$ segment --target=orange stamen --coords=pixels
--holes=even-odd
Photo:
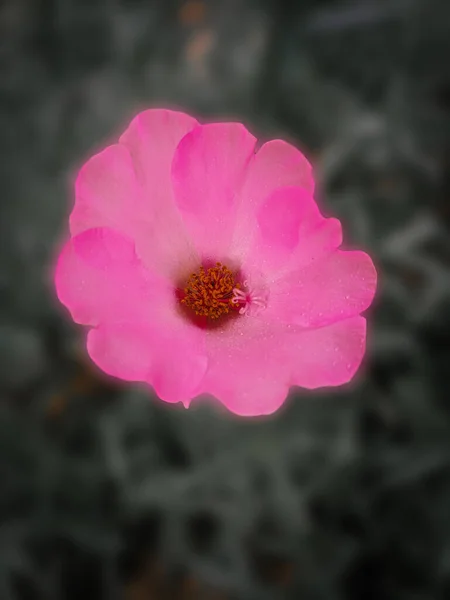
[[[191,274],[184,289],[185,297],[180,301],[194,311],[196,315],[216,319],[226,314],[236,306],[231,303],[233,296],[233,290],[240,287],[239,283],[236,283],[234,274],[230,269],[218,262],[216,266],[206,269],[202,266],[197,273]]]

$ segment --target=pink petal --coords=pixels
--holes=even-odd
[[[282,188],[274,191],[264,202],[257,213],[259,229],[262,238],[268,247],[272,247],[278,250],[284,249],[289,253],[298,245],[299,239],[299,229],[302,222],[308,218],[308,211],[304,209],[310,198],[309,194],[301,188]]]
[[[242,257],[243,270],[250,274],[253,270],[258,270],[264,273],[268,281],[279,279],[283,274],[299,267],[333,250],[340,245],[342,238],[340,223],[334,219],[325,219],[320,213],[311,193],[302,188],[296,187],[284,187],[276,190],[262,203],[256,214],[257,220],[257,225],[254,229],[254,236],[250,238],[247,251]]]
[[[314,330],[304,330],[300,328],[268,323],[261,319],[245,318],[237,320],[224,330],[209,332],[207,336],[208,370],[202,384],[202,391],[216,397],[231,411],[239,415],[252,416],[274,413],[283,403],[289,392],[290,386],[296,385],[307,388],[341,385],[352,378],[361,362],[365,347],[365,319],[361,317],[345,320],[330,326]]]
[[[289,393],[289,374],[288,365],[283,361],[277,346],[279,339],[274,337],[275,327],[267,327],[258,320],[241,316],[222,330],[214,330],[207,333],[207,341],[208,369],[202,384],[202,391],[215,397],[233,413],[243,416],[254,416],[274,413],[283,403]]]
[[[82,232],[68,242],[61,253],[57,267],[55,281],[59,299],[70,310],[75,321],[97,327],[88,334],[88,350],[95,363],[107,373],[126,380],[145,381],[153,386],[159,396],[169,402],[182,401],[186,403],[194,395],[206,369],[207,360],[204,348],[205,336],[202,330],[194,326],[180,314],[174,288],[164,280],[154,275],[143,266],[136,255],[133,242],[115,231],[105,228],[98,228]]]
[[[240,194],[238,214],[232,242],[230,249],[234,257],[240,257],[247,247],[253,234],[255,218],[261,204],[271,196],[275,190],[280,188],[296,186],[312,194],[314,190],[314,185],[311,166],[303,154],[291,145],[281,140],[273,140],[264,144],[253,157],[248,167]]]
[[[183,137],[199,125],[193,117],[181,112],[161,109],[151,109],[139,113],[132,121],[128,128],[120,138],[120,143],[124,145],[129,151],[133,160],[138,181],[143,184],[144,188],[152,193],[149,201],[164,204],[167,197],[167,193],[171,188],[171,167],[174,154],[177,147]]]
[[[73,236],[87,229],[106,226],[120,230],[128,235],[133,234],[135,223],[146,217],[140,198],[141,191],[136,179],[132,160],[128,151],[124,146],[116,144],[108,147],[98,154],[94,156],[83,166],[78,175],[75,185],[76,202],[70,218],[70,229]]]
[[[182,137],[198,124],[195,119],[182,113],[164,110],[149,110],[141,113],[135,118],[120,139],[120,144],[109,147],[86,163],[80,172],[76,184],[76,202],[71,218],[71,232],[76,233],[93,227],[108,226],[126,234],[135,240],[138,254],[152,270],[174,277],[197,263],[198,259],[174,203],[171,181],[171,165],[175,150]]]
[[[357,315],[366,309],[371,303],[375,294],[377,277],[374,265],[368,255],[359,251],[336,251],[319,261],[314,261],[302,269],[290,273],[276,283],[272,288],[267,314],[272,318],[308,328],[322,326]]]
[[[220,261],[228,247],[235,224],[238,191],[242,184],[246,169],[253,155],[256,139],[247,131],[243,125],[231,123],[216,123],[197,127],[182,139],[176,151],[173,163],[172,177],[177,205],[182,213],[185,224],[202,257]]]
[[[257,204],[277,188],[289,186],[296,186],[304,188],[312,194],[314,190],[314,183],[311,165],[303,154],[293,146],[283,140],[271,140],[261,146],[249,166],[243,190],[241,195],[249,194],[248,200]]]
[[[142,325],[126,323],[106,324],[90,331],[88,335],[88,351],[93,361],[106,373],[125,380],[146,382],[152,386],[159,398],[167,402],[183,402],[186,406],[196,394],[207,367],[207,361],[204,351],[204,337],[201,331],[182,322],[170,319],[166,322],[155,321]]]
[[[358,316],[338,322],[326,327],[305,331],[285,340],[286,346],[286,354],[291,356],[291,363],[293,367],[292,384],[302,387],[312,389],[331,386],[338,386],[349,382],[354,376],[361,363],[364,355],[366,342],[366,320],[362,317]]]
[[[152,351],[155,341],[140,325],[125,323],[118,323],[114,324],[103,324],[89,331],[87,338],[87,347],[89,355],[95,364],[106,373],[127,381],[145,381],[150,370],[151,365]]]
[[[180,274],[193,269],[198,263],[198,257],[175,203],[172,184],[171,171],[175,152],[181,140],[199,124],[195,119],[184,113],[167,110],[152,109],[140,113],[132,122],[120,139],[120,143],[128,148],[132,157],[137,179],[143,189],[145,214],[151,222],[151,228],[143,235],[137,235],[138,252],[146,264],[156,271],[166,273],[173,278],[177,278]]]
[[[133,241],[117,232],[107,228],[97,228],[84,231],[73,238],[66,244],[61,253],[57,265],[55,279],[57,294],[60,300],[70,311],[74,320],[79,323],[95,325],[102,321],[118,321],[129,320],[131,314],[136,322],[150,318],[172,295],[171,289],[168,283],[154,275],[145,269],[136,255]]]

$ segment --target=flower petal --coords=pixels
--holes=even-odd
[[[285,338],[283,343],[287,361],[289,356],[292,367],[292,376],[291,383],[298,386],[311,389],[345,384],[352,379],[360,365],[365,352],[366,338],[366,320],[359,316],[335,323],[327,327],[299,332]]]
[[[273,140],[264,144],[253,157],[247,169],[246,176],[239,194],[239,205],[236,225],[230,250],[233,256],[240,257],[244,253],[253,234],[255,220],[259,209],[263,202],[272,195],[274,191],[280,188],[296,186],[312,194],[314,190],[314,184],[311,166],[303,154],[291,145],[281,140]]]
[[[257,212],[257,225],[254,229],[253,238],[249,238],[249,244],[246,254],[242,256],[242,266],[249,276],[254,269],[264,273],[268,282],[280,278],[283,274],[299,267],[333,250],[340,245],[342,238],[340,223],[334,219],[325,219],[320,213],[311,193],[300,187],[284,187],[276,190],[263,202]]]
[[[69,308],[75,321],[97,327],[88,333],[88,350],[95,363],[107,373],[126,380],[149,382],[162,399],[171,402],[182,401],[186,403],[194,395],[206,369],[207,361],[204,349],[205,337],[204,332],[184,319],[179,312],[173,287],[144,267],[136,255],[133,242],[115,231],[103,227],[85,231],[71,239],[62,251],[57,267],[55,280],[59,299]]]
[[[288,395],[290,387],[295,385],[310,388],[340,385],[347,382],[352,378],[361,362],[364,353],[366,332],[365,319],[361,317],[345,320],[328,327],[310,330],[266,322],[262,319],[243,317],[221,331],[215,331],[207,333],[208,370],[202,384],[203,393],[213,395],[236,414],[248,416],[271,414],[279,408]]]
[[[301,187],[312,194],[314,190],[314,183],[311,165],[303,154],[291,144],[281,140],[272,140],[262,145],[249,165],[245,182],[241,194],[248,195],[248,201],[257,205],[273,191],[281,187],[292,186]]]
[[[128,235],[132,235],[137,217],[137,222],[146,217],[140,199],[141,192],[136,180],[133,164],[128,149],[115,143],[93,157],[83,166],[78,175],[75,185],[75,205],[70,218],[70,229],[73,236],[87,229],[106,226],[117,229]]]
[[[159,209],[163,209],[171,189],[171,166],[176,148],[184,136],[198,126],[198,122],[190,116],[181,112],[159,109],[150,109],[140,113],[134,118],[125,132],[120,138],[120,142],[129,150],[134,163],[137,179],[152,196],[149,199],[149,204],[157,203]]]
[[[267,326],[256,319],[240,317],[222,330],[214,330],[207,333],[206,344],[208,359],[208,369],[202,384],[203,393],[214,396],[232,412],[242,416],[253,416],[270,414],[276,411],[283,403],[289,393],[289,373],[288,366],[282,359],[277,348],[278,340],[273,337],[274,327]]]
[[[71,218],[71,230],[74,234],[93,227],[106,226],[116,229],[135,239],[138,255],[154,270],[172,277],[199,261],[174,203],[171,181],[171,165],[175,150],[182,137],[197,125],[197,121],[191,117],[182,113],[165,110],[147,110],[136,116],[120,139],[120,143],[109,147],[88,161],[79,173],[76,184],[76,202]]]
[[[117,323],[115,324],[102,324],[88,332],[87,341],[87,350],[94,363],[102,370],[109,375],[117,377],[127,381],[145,381],[150,370],[152,347],[155,343],[148,331],[135,324],[125,323]]]
[[[70,311],[74,320],[79,323],[95,325],[102,321],[121,321],[130,319],[130,314],[138,322],[149,318],[166,303],[171,296],[171,289],[166,281],[152,274],[142,265],[135,252],[134,242],[114,230],[106,228],[96,228],[87,230],[75,236],[66,244],[61,253],[56,268],[55,283],[59,299]]]
[[[370,258],[366,253],[358,251],[343,251],[337,250],[321,260],[312,262],[304,268],[290,273],[276,283],[273,287],[267,312],[269,317],[308,328],[319,327],[357,315],[367,308],[371,303],[375,294],[377,277],[375,268]]]
[[[204,336],[200,330],[179,321],[175,324],[154,321],[143,325],[139,325],[127,323],[103,324],[89,332],[87,345],[89,354],[94,362],[106,373],[125,380],[146,382],[152,386],[159,397],[166,402],[183,402],[186,406],[196,393],[207,367],[207,360],[204,350]]]
[[[228,247],[235,224],[237,201],[237,193],[242,184],[246,169],[253,155],[256,140],[242,125],[233,123],[218,123],[200,126],[193,130],[182,139],[175,153],[172,170],[172,177],[176,201],[188,230],[202,258],[222,260]]]

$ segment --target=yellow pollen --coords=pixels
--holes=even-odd
[[[231,302],[233,295],[233,289],[241,287],[235,281],[235,277],[230,269],[218,262],[216,266],[206,269],[202,266],[197,273],[191,274],[184,289],[185,295],[181,302],[194,311],[196,315],[207,317],[211,319],[216,319],[223,315],[228,313],[234,306]]]

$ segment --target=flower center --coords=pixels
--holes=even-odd
[[[215,266],[208,268],[201,266],[197,272],[190,275],[183,290],[178,290],[177,296],[183,305],[193,311],[196,318],[204,319],[212,325],[211,321],[215,321],[225,315],[235,316],[239,315],[254,316],[258,314],[267,307],[268,299],[268,291],[266,287],[259,285],[255,287],[247,280],[241,282],[237,280],[240,276],[234,273],[227,267],[218,261]]]
[[[232,302],[234,291],[240,288],[240,284],[236,282],[233,272],[227,267],[218,262],[215,266],[207,269],[201,266],[198,272],[191,274],[184,289],[184,296],[181,302],[194,311],[195,315],[216,319],[236,308],[236,304]]]

